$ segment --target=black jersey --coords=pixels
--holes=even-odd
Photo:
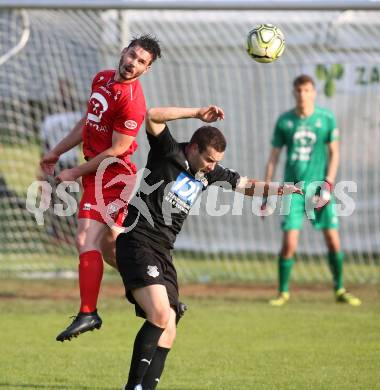
[[[229,186],[235,189],[240,175],[236,172],[218,165],[210,172],[200,176],[191,172],[185,153],[186,143],[178,143],[172,136],[167,126],[157,137],[148,133],[150,149],[146,166],[146,173],[150,173],[143,180],[136,195],[130,202],[127,216],[123,224],[128,230],[128,237],[142,241],[147,241],[172,250],[177,235],[180,231],[185,220],[189,213],[192,206],[207,187],[214,183],[221,186]]]

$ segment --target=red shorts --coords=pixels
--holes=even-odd
[[[120,171],[119,172],[108,170],[103,175],[102,180],[98,179],[95,174],[86,175],[82,177],[83,192],[79,207],[78,219],[84,218],[98,221],[110,225],[116,225],[121,227],[127,214],[127,206],[135,185],[136,176],[133,174],[137,171],[134,169],[132,172]]]

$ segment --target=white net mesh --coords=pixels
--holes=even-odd
[[[308,73],[317,80],[318,104],[334,110],[342,134],[340,179],[356,182],[358,192],[349,194],[357,205],[352,215],[341,219],[341,235],[343,247],[347,254],[346,280],[356,282],[379,281],[380,215],[379,190],[379,155],[376,149],[379,144],[380,62],[380,12],[352,12],[150,11],[85,11],[9,10],[0,12],[0,83],[2,90],[0,113],[0,180],[1,228],[0,271],[35,271],[76,269],[73,241],[75,218],[59,218],[46,210],[44,226],[37,226],[33,216],[24,208],[27,189],[38,174],[38,161],[47,139],[42,130],[47,117],[64,112],[83,113],[92,77],[98,70],[116,66],[121,49],[133,34],[154,33],[161,40],[163,56],[142,80],[148,106],[171,105],[195,106],[213,103],[225,108],[226,119],[220,126],[225,133],[229,143],[224,165],[252,177],[263,177],[274,124],[278,115],[293,106],[292,80],[301,73]],[[251,210],[260,206],[258,202],[228,194],[219,192],[217,207],[233,204],[223,216],[213,217],[204,212],[199,216],[191,216],[177,242],[177,262],[183,279],[204,281],[213,280],[276,280],[276,259],[281,243],[280,216],[274,215],[262,221]],[[279,26],[285,35],[287,47],[282,58],[271,64],[256,64],[246,55],[244,46],[247,32],[258,23],[271,23]],[[299,262],[294,275],[297,280],[326,280],[330,278],[324,255],[325,247],[321,236],[306,220],[298,251]],[[191,120],[173,123],[172,127],[179,141],[186,140],[199,123]],[[138,139],[140,146],[133,159],[140,168],[144,165],[148,149],[143,130]],[[206,197],[199,209],[213,208]],[[276,173],[279,181],[282,177],[282,164]],[[61,124],[57,132],[64,134],[66,126]]]

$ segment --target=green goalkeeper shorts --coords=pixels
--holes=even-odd
[[[281,213],[283,214],[282,229],[283,231],[294,230],[301,230],[303,226],[303,221],[305,217],[310,220],[314,228],[318,230],[331,229],[339,229],[339,222],[336,214],[334,197],[332,197],[330,202],[318,211],[310,207],[308,211],[305,206],[306,202],[304,196],[294,194],[283,197],[283,204],[281,208]]]

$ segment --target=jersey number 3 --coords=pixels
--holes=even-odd
[[[89,101],[89,113],[88,111],[87,119],[93,122],[100,123],[102,116],[107,110],[109,106],[107,101],[104,96],[97,92],[94,92],[91,96]],[[90,112],[91,108],[92,112]]]

